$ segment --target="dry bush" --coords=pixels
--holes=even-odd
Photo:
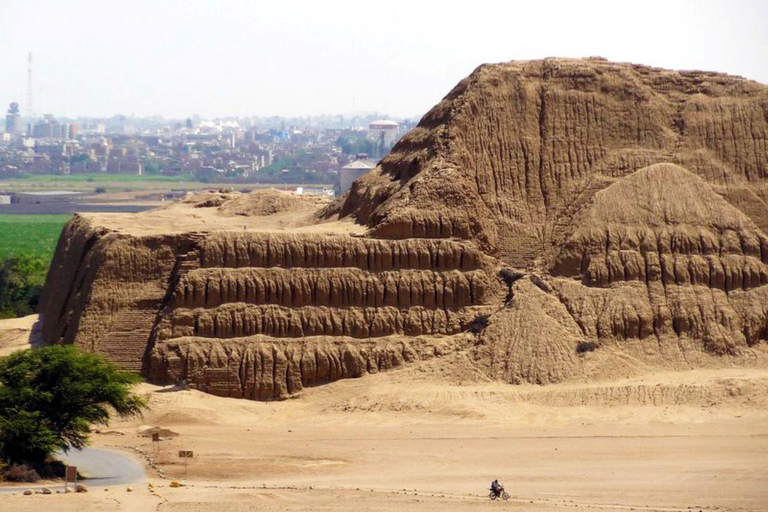
[[[0,481],[13,482],[36,482],[40,480],[40,476],[36,470],[25,464],[13,464],[3,468],[0,472]]]

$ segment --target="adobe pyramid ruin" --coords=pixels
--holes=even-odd
[[[71,343],[105,354],[123,367],[143,372],[154,383],[186,381],[196,388],[220,395],[264,400],[281,399],[306,387],[403,366],[414,361],[460,353],[471,359],[474,371],[505,382],[546,384],[587,375],[609,374],[617,363],[678,369],[709,365],[764,364],[768,334],[768,87],[742,78],[701,71],[679,72],[594,59],[550,59],[482,66],[456,86],[371,172],[355,182],[348,196],[331,206],[274,192],[209,194],[157,210],[129,216],[79,215],[64,228],[48,278],[42,306],[45,341]]]

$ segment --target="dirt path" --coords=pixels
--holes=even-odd
[[[120,451],[87,447],[82,450],[72,450],[67,454],[58,455],[57,458],[69,465],[76,466],[80,475],[84,478],[78,482],[93,488],[133,484],[144,479],[146,475],[142,464],[132,456]],[[51,485],[19,485],[8,488],[0,487],[0,493],[19,492],[27,489],[38,490],[44,487],[52,488],[63,488],[63,483],[58,483]]]

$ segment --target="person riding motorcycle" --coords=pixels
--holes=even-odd
[[[498,496],[502,493],[504,489],[503,484],[500,484],[496,478],[491,484],[491,491],[492,491]]]

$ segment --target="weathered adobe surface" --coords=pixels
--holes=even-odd
[[[153,381],[166,382],[184,378],[198,388],[215,395],[262,400],[271,400],[284,398],[306,387],[324,384],[345,378],[357,378],[366,374],[398,368],[407,363],[436,357],[466,348],[466,341],[460,337],[428,338],[373,338],[365,340],[326,337],[283,340],[273,340],[269,338],[252,337],[227,340],[226,344],[214,339],[198,338],[179,338],[168,342],[161,351],[153,351],[149,376]]]
[[[395,307],[359,307],[335,308],[310,306],[297,308],[240,302],[210,309],[202,308],[189,309],[175,308],[162,325],[158,339],[168,339],[191,336],[214,338],[230,338],[264,334],[274,337],[297,338],[309,336],[343,336],[361,339],[398,335],[414,336],[419,335],[442,334],[449,335],[464,332],[481,313],[483,308],[433,309],[422,307],[399,308]]]
[[[408,133],[374,170],[355,183],[340,210],[342,215],[352,215],[369,226],[372,236],[395,238],[451,236],[476,240],[484,250],[519,268],[540,262],[543,271],[567,231],[573,215],[597,190],[645,166],[662,162],[676,163],[697,174],[765,231],[768,227],[768,129],[768,87],[736,77],[700,71],[681,72],[595,60],[550,59],[481,66],[461,82]]]
[[[307,203],[278,195],[212,193],[173,206],[175,214],[216,208],[216,220],[184,232],[132,234],[84,217],[76,217],[62,233],[43,302],[45,340],[77,344],[102,353],[162,384],[180,381],[216,394],[264,400],[283,398],[304,388],[463,350],[473,361],[474,370],[505,382],[546,384],[573,378],[602,378],[630,369],[673,369],[740,364],[768,365],[768,205],[768,87],[739,78],[709,72],[680,72],[595,60],[550,60],[481,66],[432,109],[373,171],[356,182],[344,202],[324,210],[316,225],[351,218],[368,226],[366,235],[255,231],[258,220],[228,229],[221,218],[258,219],[273,231],[300,211],[302,230],[311,222]],[[162,215],[147,211],[140,225],[150,225]]]
[[[757,288],[768,283],[768,239],[749,217],[716,194],[699,178],[680,167],[670,164],[658,164],[643,169],[597,193],[592,204],[576,217],[574,224],[578,226],[559,251],[551,270],[554,275],[583,276],[586,285],[604,287],[616,282],[636,280],[666,284],[695,284],[726,291]]]
[[[49,342],[68,342],[105,354],[123,367],[141,371],[155,382],[174,383],[183,380],[198,388],[212,393],[265,400],[283,398],[305,387],[391,368],[472,345],[474,320],[493,311],[503,300],[506,287],[495,277],[495,261],[469,244],[448,240],[419,240],[393,241],[335,235],[299,235],[292,233],[225,232],[135,236],[108,230],[79,215],[64,228],[44,297],[45,339]]]
[[[364,307],[384,307],[409,308],[415,306],[443,309],[465,307],[486,302],[495,287],[488,274],[481,270],[463,273],[459,271],[441,272],[410,270],[372,272],[354,268],[315,269],[293,268],[246,268],[242,269],[201,269],[190,272],[184,276],[174,296],[174,305],[182,307],[215,307],[226,303],[241,302],[260,304],[275,304],[293,308],[313,305],[337,308]]]

